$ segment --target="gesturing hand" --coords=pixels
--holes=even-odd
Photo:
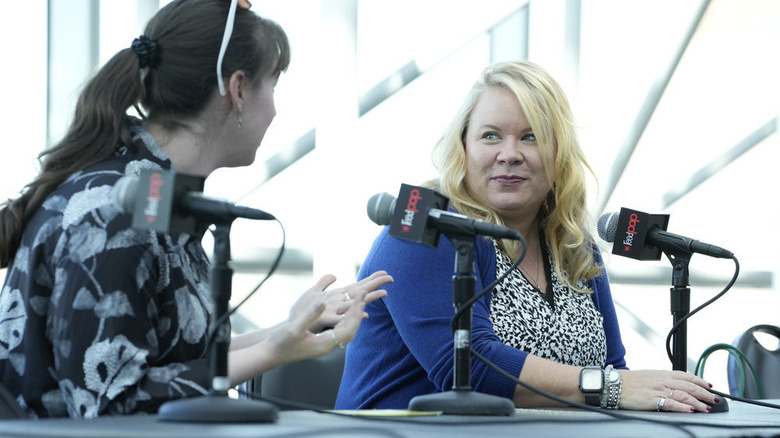
[[[326,290],[337,279],[332,275],[325,275],[311,288],[301,296],[291,308],[287,324],[283,324],[288,346],[282,349],[288,361],[323,355],[337,347],[344,346],[353,339],[361,321],[368,316],[364,311],[366,304],[386,296],[387,292],[379,288],[394,280],[385,271],[378,271],[358,282],[344,287]]]

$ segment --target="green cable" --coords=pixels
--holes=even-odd
[[[748,358],[737,348],[732,345],[723,343],[719,343],[711,346],[702,353],[696,366],[695,373],[698,377],[703,377],[705,363],[710,354],[719,350],[724,350],[735,356],[736,360],[738,380],[737,382],[738,396],[743,397],[745,384],[745,376],[744,365],[747,365],[751,373],[758,392],[758,399],[764,399],[763,389],[760,383],[758,374]]]

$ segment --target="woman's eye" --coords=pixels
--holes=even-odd
[[[535,142],[537,141],[536,136],[532,133],[526,133],[528,134],[524,134],[521,139],[526,142]]]
[[[485,132],[482,136],[483,139],[490,140],[496,140],[500,139],[500,136],[495,132]]]

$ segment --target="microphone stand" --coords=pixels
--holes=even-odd
[[[428,411],[440,411],[444,414],[463,415],[500,415],[507,416],[514,415],[515,409],[513,402],[506,398],[473,391],[471,387],[471,350],[472,309],[470,308],[458,317],[455,323],[454,340],[454,370],[452,391],[416,396],[409,401],[409,410]],[[455,310],[459,310],[463,304],[475,295],[476,278],[473,273],[474,265],[473,255],[476,237],[472,235],[448,236],[455,247],[456,253],[456,274],[453,279],[453,298]]]
[[[689,265],[691,254],[670,254],[666,253],[667,257],[672,263],[673,270],[672,275],[672,287],[670,291],[671,314],[673,315],[673,324],[678,327],[672,338],[672,365],[674,370],[678,370],[687,371],[687,321],[682,319],[690,312]]]
[[[232,398],[228,395],[230,384],[228,377],[228,351],[230,343],[230,330],[228,316],[228,305],[231,295],[233,270],[229,266],[230,256],[230,231],[232,220],[223,220],[217,223],[212,233],[214,237],[214,257],[210,277],[210,285],[215,304],[214,324],[219,324],[214,328],[215,334],[213,342],[208,342],[209,374],[211,387],[208,395],[169,401],[161,406],[158,413],[158,420],[163,421],[202,423],[250,423],[273,422],[278,418],[278,410],[275,405],[264,401]]]

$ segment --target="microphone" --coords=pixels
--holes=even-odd
[[[661,215],[649,214],[621,207],[620,213],[615,212],[603,214],[599,219],[597,225],[598,235],[604,240],[610,243],[614,242],[612,253],[623,256],[643,260],[660,259],[660,251],[677,255],[688,255],[696,253],[718,258],[733,258],[733,253],[720,247],[675,234],[666,231],[669,215]]]
[[[504,239],[523,240],[522,234],[510,228],[482,221],[446,210],[449,199],[443,195],[431,189],[402,184],[398,199],[387,193],[379,193],[372,196],[367,205],[367,212],[370,219],[378,225],[390,225],[389,234],[395,237],[422,243],[434,248],[438,246],[439,237],[442,232],[452,238],[463,238],[481,235]]]
[[[168,171],[144,169],[139,175],[128,175],[119,179],[113,189],[114,203],[120,212],[133,214],[133,227],[154,230],[158,232],[169,232],[195,234],[210,224],[227,224],[238,218],[244,218],[256,220],[275,220],[274,216],[261,210],[236,205],[226,201],[204,196],[202,192],[205,178]]]

